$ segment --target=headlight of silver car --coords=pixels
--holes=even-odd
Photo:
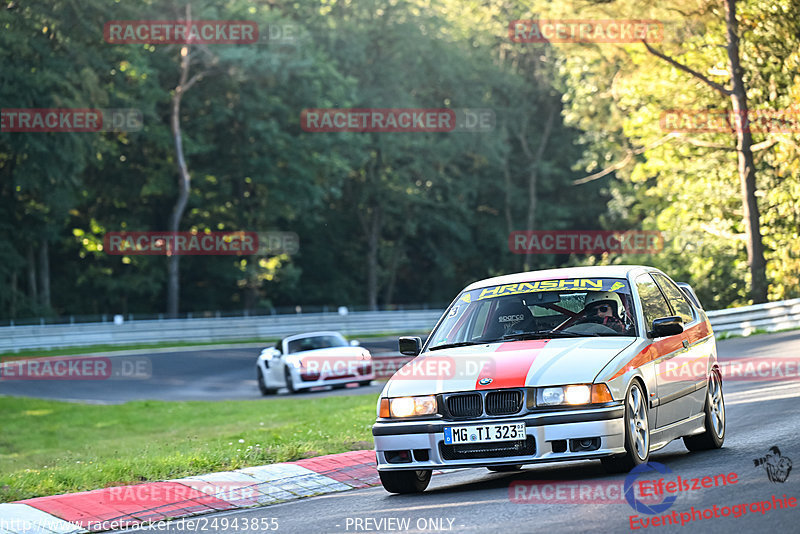
[[[593,403],[600,403],[611,402],[613,399],[608,388],[605,384],[576,384],[574,385],[568,385],[551,387],[539,388],[537,394],[537,405],[542,406],[571,405],[581,405]]]
[[[435,396],[417,396],[413,397],[381,398],[379,406],[379,417],[384,418],[401,418],[428,415],[436,414],[438,410]]]

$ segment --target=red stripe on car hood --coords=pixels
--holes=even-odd
[[[520,387],[525,385],[525,381],[531,366],[549,340],[528,340],[503,343],[497,348],[490,362],[484,363],[476,381],[475,390],[488,389]],[[481,386],[480,381],[485,378],[491,378],[492,382]]]

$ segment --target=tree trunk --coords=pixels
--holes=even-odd
[[[508,237],[514,231],[511,205],[512,203],[512,183],[509,165],[509,161],[510,153],[507,153],[503,159],[503,165],[505,197],[504,213]],[[504,123],[502,130],[504,139],[509,140],[507,129]]]
[[[187,82],[190,64],[189,46],[182,46],[181,51],[180,80],[174,91],[171,104],[171,127],[176,153],[176,158],[179,175],[179,194],[169,220],[169,231],[174,234],[179,231],[180,222],[188,201],[191,179],[184,156],[180,120],[180,108],[183,95],[199,77],[196,77]],[[167,313],[169,317],[176,317],[179,310],[180,286],[179,271],[180,255],[168,253],[168,268]],[[191,23],[191,13],[190,6],[186,5],[187,25]]]
[[[747,240],[746,244],[751,280],[750,296],[754,304],[767,302],[768,288],[763,242],[760,227],[760,215],[755,194],[756,188],[756,175],[752,147],[753,142],[748,120],[748,105],[739,53],[738,23],[736,17],[736,0],[725,0],[728,41],[727,50],[732,81],[733,85],[731,99],[737,138],[738,169],[743,209],[743,218]]]
[[[17,271],[15,270],[11,272],[10,283],[11,293],[10,298],[9,319],[16,319],[17,290],[18,278]]]
[[[403,251],[404,243],[404,239],[401,238],[395,243],[389,268],[389,278],[384,293],[384,304],[387,305],[391,304],[396,283],[396,276],[399,263]]]
[[[381,221],[381,210],[380,206],[375,206],[369,219],[369,224],[367,238],[368,243],[367,260],[367,266],[368,270],[367,277],[368,301],[370,309],[374,311],[378,309],[377,303],[378,283],[378,256],[380,239]]]
[[[32,303],[38,303],[38,296],[36,276],[36,263],[35,263],[33,247],[31,244],[28,244],[26,252],[26,263],[28,283],[28,295]]]
[[[40,303],[44,309],[45,314],[51,309],[50,287],[49,256],[49,246],[46,238],[42,240],[39,251],[39,275],[40,297]]]
[[[520,142],[524,152],[530,161],[528,187],[528,204],[525,230],[534,230],[537,204],[537,195],[539,166],[551,133],[552,127],[558,107],[554,104],[549,110],[540,141],[535,154],[532,153],[528,145],[526,136],[527,128],[527,122],[519,136]],[[522,268],[527,271],[531,268],[529,255],[527,255]]]

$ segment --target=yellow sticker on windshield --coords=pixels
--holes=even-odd
[[[614,283],[609,290],[610,291],[615,291],[618,289],[625,287],[625,284],[619,281],[618,281]]]
[[[528,282],[498,286],[483,289],[478,297],[478,300],[491,298],[508,295],[528,293],[538,291],[551,291],[577,289],[603,290],[603,280],[599,279],[594,280],[590,279],[563,279],[561,280],[548,280],[532,282]]]
[[[470,303],[471,302],[471,298],[469,294],[465,294],[463,295],[462,295],[460,300],[461,300],[466,303]]]

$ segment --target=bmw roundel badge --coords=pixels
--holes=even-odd
[[[492,383],[493,379],[491,378],[481,378],[478,383],[481,385],[488,385]]]

